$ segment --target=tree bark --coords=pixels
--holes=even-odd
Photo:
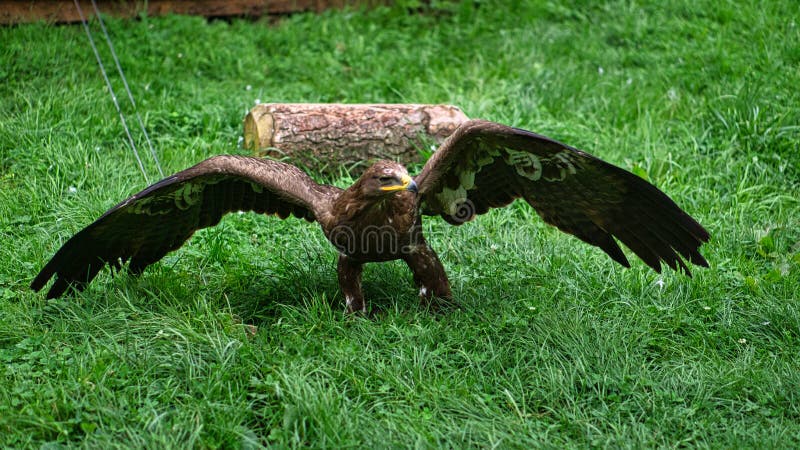
[[[119,17],[134,18],[143,13],[149,16],[156,16],[170,14],[186,14],[213,17],[246,16],[257,17],[269,14],[284,14],[305,11],[321,11],[331,8],[341,8],[345,6],[369,6],[387,3],[376,0],[219,0],[155,0],[141,1],[97,0],[97,7],[103,13]],[[50,22],[81,22],[80,16],[72,0],[55,0],[45,1],[23,0],[0,0],[0,24],[13,24],[43,20]],[[87,19],[94,16],[94,9],[91,3],[84,0],[81,4]]]
[[[431,145],[438,145],[468,118],[458,107],[445,105],[392,104],[258,104],[244,118],[244,147],[259,155],[283,158],[316,170],[333,171],[367,165],[378,159],[392,159],[405,164],[420,161],[420,154],[431,150]]]

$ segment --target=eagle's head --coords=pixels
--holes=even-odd
[[[407,169],[399,163],[387,160],[383,160],[375,163],[365,171],[356,183],[362,195],[373,198],[389,196],[399,192],[406,191],[417,192],[417,186],[413,179],[409,176]]]

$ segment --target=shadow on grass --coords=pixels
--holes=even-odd
[[[290,257],[265,263],[257,261],[241,262],[236,267],[226,268],[226,261],[215,262],[207,266],[191,261],[181,261],[176,264],[160,263],[149,268],[141,275],[132,275],[124,271],[112,275],[103,272],[84,292],[75,292],[63,298],[31,303],[29,312],[38,326],[52,328],[65,321],[78,323],[110,315],[124,316],[132,320],[143,315],[154,317],[175,316],[189,317],[199,315],[206,309],[220,313],[226,312],[245,324],[259,326],[274,324],[287,314],[298,314],[344,318],[345,302],[338,285],[335,258],[320,254],[312,260]],[[420,304],[410,271],[401,261],[386,263],[365,265],[363,288],[373,318],[393,314],[415,314],[427,310]]]

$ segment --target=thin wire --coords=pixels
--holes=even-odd
[[[145,127],[138,110],[117,55],[98,8],[95,0],[91,0],[95,13],[114,61],[117,69],[126,91],[130,102],[133,107],[139,125],[148,145],[150,153],[155,163],[160,176],[163,178],[164,174],[151,141]]]
[[[93,39],[86,19],[79,4],[79,0],[73,0],[94,53],[104,79],[114,104],[118,112],[122,124],[141,171],[147,184],[151,184],[148,177],[143,164],[141,160],[121,109],[118,102],[96,46]]]

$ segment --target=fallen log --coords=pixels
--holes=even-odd
[[[141,15],[158,16],[169,14],[178,14],[199,15],[207,17],[225,17],[240,16],[255,17],[311,11],[319,12],[332,8],[373,6],[381,3],[371,0],[195,0],[159,0],[139,1],[99,0],[95,3],[101,13],[124,18],[135,18]],[[23,0],[0,0],[0,25],[14,24],[39,21],[62,23],[81,22],[74,0],[53,0],[45,1]],[[82,9],[88,18],[94,17],[94,10],[91,3],[84,0]]]
[[[290,104],[273,103],[256,105],[244,118],[244,147],[258,155],[284,159],[316,170],[335,171],[343,167],[348,170],[358,165],[365,165],[377,159],[393,159],[406,164],[419,161],[423,149],[430,150],[430,145],[438,145],[468,118],[458,107],[447,105],[393,104]]]

